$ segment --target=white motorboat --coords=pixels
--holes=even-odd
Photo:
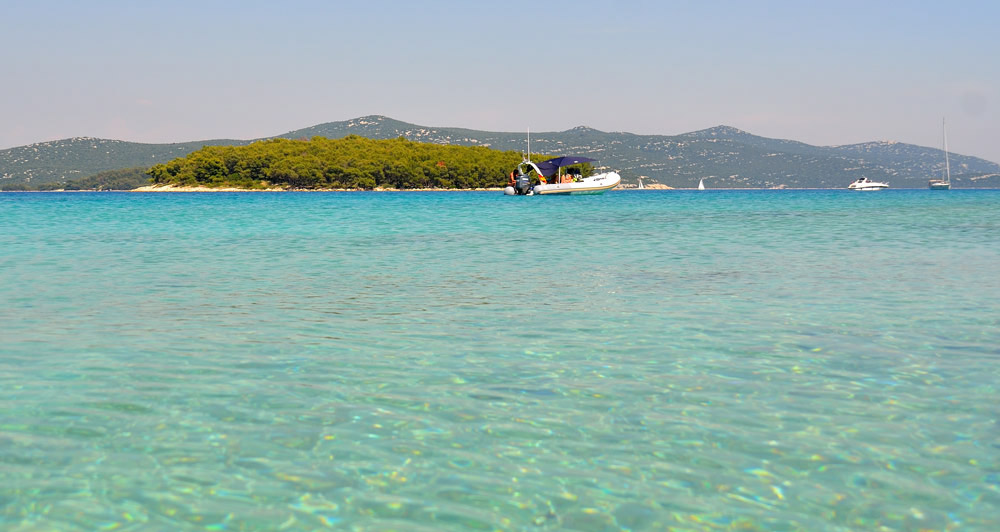
[[[941,179],[930,179],[928,185],[930,190],[950,190],[950,166],[948,154],[947,138],[944,119],[942,119],[943,146],[945,157],[945,176]]]
[[[584,176],[581,168],[575,166],[594,161],[594,159],[576,156],[565,156],[550,159],[536,164],[527,159],[522,161],[515,172],[511,172],[510,181],[504,191],[506,195],[569,195],[600,194],[620,184],[621,178],[617,172],[612,171]],[[538,178],[538,184],[532,184],[532,170]],[[568,168],[565,173],[562,168]]]
[[[848,187],[849,190],[868,191],[874,191],[889,188],[889,183],[873,181],[866,177],[862,177],[851,183]]]

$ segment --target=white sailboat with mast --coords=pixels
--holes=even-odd
[[[948,152],[947,139],[945,123],[945,119],[942,117],[942,126],[943,148],[945,156],[945,173],[943,179],[930,179],[928,185],[931,190],[950,190],[950,166]]]

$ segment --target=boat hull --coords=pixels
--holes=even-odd
[[[874,181],[866,177],[861,177],[853,182],[847,187],[849,190],[864,191],[874,191],[889,188],[889,183]]]
[[[950,190],[950,183],[945,182],[941,181],[931,181],[929,184],[929,190]]]
[[[536,195],[589,195],[600,194],[619,185],[621,181],[620,175],[615,172],[609,172],[584,179],[578,182],[545,184],[536,185],[533,190]]]

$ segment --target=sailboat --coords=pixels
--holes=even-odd
[[[705,190],[703,179],[700,179],[699,182],[698,186],[698,190]]]
[[[950,167],[948,154],[947,140],[944,117],[942,121],[943,146],[945,157],[946,166],[945,167],[945,175],[944,179],[933,179],[929,180],[929,188],[932,190],[950,190]]]
[[[641,179],[641,175],[638,179],[638,184],[637,188],[640,189],[644,189],[644,186]]]

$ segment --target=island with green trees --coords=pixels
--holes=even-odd
[[[942,150],[898,142],[880,141],[840,146],[813,146],[798,141],[766,138],[726,126],[674,135],[641,135],[624,132],[605,132],[582,126],[558,132],[531,132],[531,148],[541,153],[588,156],[622,175],[625,186],[635,186],[640,178],[650,190],[656,184],[674,188],[695,188],[703,178],[710,188],[758,189],[779,188],[811,188],[842,189],[860,177],[891,182],[893,188],[926,188],[928,176],[942,175],[944,159]],[[0,150],[0,190],[123,190],[130,186],[121,175],[104,172],[140,168],[144,171],[209,146],[244,146],[276,139],[341,139],[353,135],[375,140],[405,139],[416,142],[445,146],[487,147],[494,150],[524,150],[525,132],[496,132],[418,125],[374,115],[344,121],[330,122],[254,140],[215,139],[163,144],[150,144],[86,137],[75,137]],[[951,153],[951,176],[954,188],[995,188],[1000,186],[1000,165],[979,158]],[[149,185],[149,176],[140,176],[141,185]],[[506,168],[492,179],[499,179],[510,170]],[[450,172],[456,168],[444,160]]]
[[[360,190],[383,189],[491,189],[505,186],[508,174],[522,161],[522,154],[516,151],[499,151],[487,147],[447,145],[414,142],[403,138],[377,140],[352,135],[338,139],[315,137],[305,141],[277,138],[255,142],[244,146],[206,146],[190,154],[150,168],[148,172],[152,179],[152,190],[165,187],[225,189]],[[547,157],[537,154],[531,159],[539,161]]]

